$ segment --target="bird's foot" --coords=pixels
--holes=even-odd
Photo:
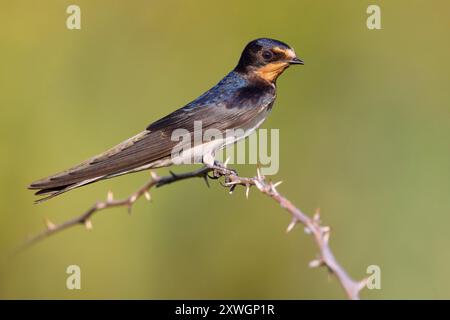
[[[213,174],[212,178],[210,175],[210,178],[216,179],[221,177],[222,176],[233,175],[237,175],[237,171],[233,169],[228,168],[227,166],[227,162],[223,163],[217,160],[215,160],[213,164],[207,164],[207,167],[213,169]]]

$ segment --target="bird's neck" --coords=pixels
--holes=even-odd
[[[289,64],[282,62],[278,62],[280,63],[272,63],[254,70],[255,75],[264,80],[275,84],[277,79],[289,65]]]
[[[244,70],[234,70],[240,73],[250,82],[262,82],[268,84],[272,86],[276,86],[276,81],[278,78],[289,65],[285,63],[274,63],[261,67],[256,68],[254,67],[249,67]]]

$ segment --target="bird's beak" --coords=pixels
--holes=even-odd
[[[287,62],[291,65],[304,65],[304,64],[303,60],[302,60],[297,57],[295,57],[293,58]]]

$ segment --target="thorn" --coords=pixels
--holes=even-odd
[[[310,234],[312,233],[310,229],[308,227],[304,227],[304,230],[305,234],[309,235]]]
[[[322,232],[325,233],[329,233],[331,230],[332,229],[328,226],[325,226],[321,227]]]
[[[276,194],[278,194],[278,190],[277,192],[276,187],[271,181],[269,185],[270,189],[270,192]]]
[[[321,259],[316,259],[309,262],[309,267],[311,268],[315,268],[319,267],[323,265],[323,260]]]
[[[93,226],[91,221],[90,219],[86,219],[84,222],[85,227],[88,231],[92,230]]]
[[[239,181],[229,181],[231,182],[226,182],[225,185],[227,186],[231,186],[236,185],[242,183]]]
[[[46,226],[49,231],[54,230],[56,227],[57,226],[53,223],[47,218],[46,217],[44,221]]]
[[[223,164],[223,167],[226,168],[227,168],[227,166],[231,158],[231,156],[229,156],[225,161]]]
[[[157,174],[153,171],[150,171],[151,178],[154,180],[158,180],[159,178]]]
[[[328,232],[324,233],[323,238],[324,242],[328,244],[330,236],[330,234],[331,233]]]
[[[320,208],[317,208],[314,214],[313,219],[314,221],[319,222],[320,222]]]
[[[231,185],[229,192],[229,194],[232,194],[234,192],[236,185],[237,184],[232,184],[234,185]]]
[[[107,196],[107,201],[110,202],[114,200],[113,192],[112,191],[108,191]]]
[[[249,196],[250,186],[248,183],[246,186],[246,198],[249,199]]]
[[[145,191],[144,194],[144,195],[146,199],[146,200],[151,201],[151,193],[150,195],[149,191]]]
[[[170,175],[174,178],[178,177],[177,176],[173,171],[169,170]]]
[[[203,178],[208,188],[210,188],[210,185],[208,179],[208,175],[206,174],[207,175],[203,175]]]
[[[257,167],[257,175],[258,179],[262,179],[262,177],[261,172],[259,167]]]
[[[134,195],[130,196],[128,204],[128,214],[131,215],[132,211],[132,207],[134,203],[137,199],[137,195],[136,194],[132,194]]]
[[[297,220],[296,219],[292,219],[291,223],[288,226],[286,230],[286,234],[287,233],[291,232],[297,223]]]
[[[283,183],[283,181],[279,181],[274,184],[273,183],[273,187],[274,189]]]

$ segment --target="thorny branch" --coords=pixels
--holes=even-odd
[[[69,228],[78,225],[84,225],[88,230],[92,229],[91,217],[97,212],[113,207],[127,207],[130,214],[133,205],[137,200],[143,196],[148,200],[151,200],[149,190],[155,187],[160,187],[181,180],[197,177],[203,178],[209,187],[208,179],[215,179],[224,178],[223,186],[228,187],[231,194],[237,186],[242,186],[246,188],[246,195],[248,199],[250,187],[254,186],[262,193],[273,199],[289,212],[292,218],[291,222],[286,229],[289,233],[299,222],[303,225],[306,233],[313,236],[319,251],[319,257],[309,263],[310,268],[316,267],[325,266],[331,274],[335,275],[338,280],[345,291],[348,298],[356,300],[359,299],[359,293],[366,285],[367,279],[358,282],[352,279],[337,261],[329,247],[330,227],[321,225],[320,216],[318,209],[312,218],[311,218],[300,210],[290,201],[279,193],[277,188],[281,183],[281,181],[276,183],[268,182],[258,169],[257,176],[250,178],[238,176],[234,170],[226,169],[226,165],[219,167],[203,167],[195,171],[179,174],[175,174],[170,171],[171,175],[160,177],[151,171],[151,179],[135,192],[125,199],[119,200],[114,199],[112,192],[108,192],[107,199],[96,203],[89,209],[81,215],[66,221],[60,224],[55,224],[46,218],[46,230],[29,239],[20,249],[22,249],[34,244],[45,238]]]

